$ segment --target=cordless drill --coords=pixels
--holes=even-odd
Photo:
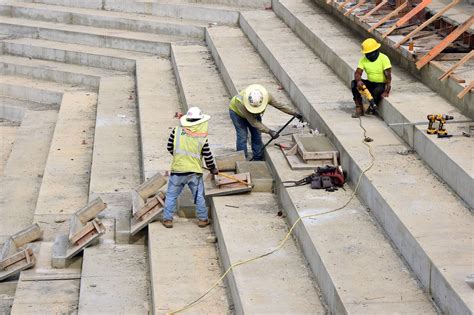
[[[357,88],[361,95],[362,95],[366,98],[369,103],[368,113],[374,113],[376,110],[376,105],[373,97],[370,92],[365,85],[366,84],[363,84]]]
[[[429,121],[427,132],[429,134],[437,134],[439,138],[442,138],[451,137],[444,126],[448,120],[453,120],[454,118],[455,117],[445,114],[429,114],[431,115],[427,115],[428,123]],[[438,120],[439,124],[438,129],[434,128],[433,124]]]

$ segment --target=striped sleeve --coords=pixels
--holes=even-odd
[[[170,134],[167,145],[167,149],[169,153],[173,155],[174,147],[174,141],[175,133],[175,129],[173,128],[172,132]]]
[[[211,151],[207,139],[202,149],[202,153],[206,166],[210,169],[212,169],[216,167],[214,160],[214,158]]]

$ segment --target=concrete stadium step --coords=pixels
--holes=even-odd
[[[165,56],[169,56],[170,50],[170,43],[178,42],[187,43],[191,43],[200,41],[176,36],[164,35],[108,29],[86,26],[74,25],[57,23],[38,21],[0,16],[1,33],[18,36],[58,41],[68,43],[72,43],[111,48],[150,53]]]
[[[5,75],[0,76],[0,95],[30,101],[46,104],[60,105],[64,91],[78,89],[71,85],[55,83],[53,82],[41,80],[37,80],[15,76]]]
[[[86,204],[88,199],[89,176],[91,165],[97,95],[89,92],[68,92],[64,95],[53,136],[34,214],[33,222],[38,223],[44,230],[41,248],[39,250],[39,256],[49,256],[47,267],[37,264],[33,269],[22,272],[15,296],[12,312],[20,314],[24,312],[33,313],[40,313],[45,311],[50,307],[47,302],[40,300],[33,302],[32,296],[43,296],[44,292],[61,291],[65,285],[70,289],[61,295],[66,301],[56,306],[56,312],[69,312],[77,307],[76,303],[79,280],[73,279],[66,282],[62,277],[52,278],[41,282],[32,288],[30,279],[25,279],[25,274],[32,274],[34,278],[41,278],[46,273],[51,274],[50,260],[53,241],[58,233],[67,234],[69,230],[69,217],[79,208]]]
[[[295,234],[326,298],[331,310],[336,313],[356,313],[407,312],[431,313],[435,312],[414,278],[407,271],[402,261],[392,248],[390,243],[369,216],[364,206],[354,199],[349,208],[337,215],[318,223],[311,219],[299,224],[296,229]],[[257,71],[260,78],[253,78],[252,83],[259,83],[274,89],[278,86],[278,82],[240,29],[225,27],[216,27],[208,31],[208,42],[214,55],[230,89],[241,88],[247,84],[246,78],[250,78]],[[352,192],[348,187],[345,192],[330,193],[313,190],[308,194],[309,187],[291,188],[287,191],[279,186],[280,198],[291,224],[302,214],[321,212],[341,203],[340,199],[348,199]],[[267,149],[274,173],[280,181],[302,179],[309,171],[291,171],[280,151],[274,151]],[[282,124],[281,118],[269,116],[265,113],[264,122]],[[287,95],[281,91],[277,95],[280,101],[291,104]],[[328,76],[329,81],[322,88],[330,90],[332,77]],[[241,63],[251,64],[252,67],[242,68]],[[360,286],[361,280],[369,284]],[[235,203],[240,205],[245,202],[241,201]]]
[[[1,177],[0,202],[0,239],[4,239],[30,225],[33,221],[34,212],[51,143],[58,113],[54,110],[31,111],[27,110],[22,119],[22,123],[16,133],[15,140],[8,160]]]
[[[115,240],[119,243],[123,242],[128,243],[130,230],[130,198],[129,191],[141,183],[140,168],[140,150],[138,140],[138,130],[135,85],[134,77],[124,76],[103,78],[100,85],[94,139],[94,145],[92,165],[90,177],[89,200],[92,200],[99,196],[108,204],[108,208],[100,215],[115,220],[116,227]]]
[[[6,54],[31,58],[47,60],[71,64],[121,71],[125,71],[131,73],[135,73],[135,65],[136,59],[143,58],[148,58],[152,55],[146,53],[134,52],[123,50],[65,43],[38,39],[21,38],[19,39],[5,40],[1,42],[3,45],[3,53]]]
[[[223,24],[237,24],[239,15],[238,11],[241,10],[241,7],[229,5],[206,3],[191,1],[142,1],[104,0],[81,1],[71,0],[33,0],[38,3],[67,6],[94,9],[101,9],[109,11],[113,11],[134,13],[176,18]],[[26,2],[33,2],[30,0]]]
[[[207,23],[195,21],[191,23],[182,19],[165,17],[159,17],[129,13],[115,12],[99,10],[47,5],[35,3],[30,3],[9,1],[4,4],[0,4],[0,13],[6,16],[59,23],[99,27],[103,28],[118,29],[130,31],[170,35],[204,39],[205,28]]]
[[[25,114],[29,110],[35,111],[50,110],[54,110],[58,112],[60,105],[55,105],[45,104],[13,98],[1,95],[0,96],[0,118],[10,121],[14,122],[21,123]]]
[[[72,65],[56,62],[40,60],[34,60],[27,58],[12,56],[0,55],[0,73],[12,76],[22,76],[30,78],[74,85],[80,85],[92,88],[98,89],[101,76],[107,76],[122,75],[126,73],[83,66]]]
[[[471,211],[414,155],[404,156],[396,153],[400,150],[406,150],[406,145],[383,122],[373,116],[362,119],[369,136],[374,137],[373,147],[376,158],[376,165],[367,175],[363,175],[359,195],[372,211],[374,215],[421,282],[425,290],[431,293],[440,308],[445,312],[464,314],[471,312],[474,306],[470,298],[471,290],[464,281],[467,274],[471,273],[472,259],[469,254],[472,243],[473,219]],[[340,151],[343,167],[349,172],[351,181],[355,182],[363,169],[367,167],[369,158],[366,146],[360,142],[362,136],[353,130],[359,130],[358,121],[353,119],[348,115],[353,108],[350,92],[321,60],[281,21],[271,12],[259,14],[258,18],[252,13],[244,12],[241,16],[241,26],[252,43],[257,49],[300,109],[304,109],[304,114],[311,124],[327,135]],[[278,28],[279,37],[272,36]],[[449,233],[450,237],[446,238],[444,233]]]
[[[312,276],[293,239],[291,237],[281,250],[267,257],[236,267],[226,278],[231,292],[235,313],[240,314],[276,313],[299,314],[325,314],[326,310],[320,300],[319,290],[312,280]],[[272,193],[252,193],[244,195],[219,197],[212,198],[212,214],[214,221],[214,229],[219,240],[218,245],[223,266],[225,270],[233,264],[267,252],[278,245],[288,232],[285,220],[275,214],[279,211],[277,199]]]
[[[181,110],[178,92],[172,66],[170,60],[166,59],[158,59],[143,59],[137,60],[136,72],[138,112],[139,118],[142,174],[144,181],[157,173],[163,174],[168,171],[171,160],[171,156],[166,150],[169,133],[173,127],[178,124],[178,120],[173,120],[175,113]]]
[[[18,121],[7,119],[6,120],[3,111],[0,111],[0,176],[3,176],[3,172],[11,152],[15,139],[16,133],[21,123],[21,119]],[[0,102],[2,101],[0,98]]]
[[[300,0],[281,0],[274,3],[274,10],[302,39],[309,46],[334,70],[345,83],[349,86],[360,57],[360,38],[321,8]],[[474,149],[474,143],[471,139],[459,136],[467,124],[448,125],[447,129],[452,134],[459,135],[454,139],[440,139],[435,136],[426,134],[426,125],[398,127],[393,127],[394,131],[406,141],[423,159],[470,207],[474,209],[474,166],[472,162],[472,153]],[[468,119],[461,112],[465,114],[474,113],[474,103],[469,104],[470,109],[458,109],[436,94],[428,87],[399,67],[395,66],[392,71],[392,91],[389,97],[383,100],[381,111],[383,118],[387,123],[412,122],[426,121],[427,114],[436,113],[446,113],[452,115],[458,120]]]
[[[149,295],[148,291],[147,266],[147,262],[144,245],[131,245],[119,244],[121,245],[98,246],[86,248],[84,253],[80,289],[78,314],[108,313],[113,314],[145,314],[150,312],[148,303]]]
[[[229,141],[228,132],[222,132],[228,130],[232,124],[227,109],[230,98],[224,84],[221,79],[214,63],[211,55],[205,46],[194,45],[184,46],[172,45],[172,61],[179,88],[180,96],[184,111],[193,106],[197,106],[206,114],[211,115],[211,122],[209,125],[209,136],[211,148],[215,155],[232,152],[234,149],[234,145],[233,141]]]
[[[196,299],[214,284],[221,274],[221,270],[215,245],[207,242],[207,238],[211,235],[210,228],[199,228],[192,220],[181,218],[175,218],[173,229],[167,229],[159,223],[149,224],[149,255],[151,288],[153,303],[153,314],[162,314],[182,308]],[[190,310],[192,314],[226,314],[231,312],[225,290],[225,285],[220,284],[210,296]]]
[[[16,288],[17,282],[12,280],[13,281],[5,281],[0,284],[0,313],[3,314],[10,314]]]

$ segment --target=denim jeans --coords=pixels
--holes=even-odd
[[[263,145],[260,131],[256,128],[251,125],[246,119],[241,117],[231,110],[229,110],[229,114],[235,128],[236,132],[236,147],[237,151],[244,151],[247,158],[250,156],[248,156],[247,143],[248,131],[250,131],[251,139],[251,146],[254,160],[259,161],[263,160]],[[258,120],[261,121],[261,117],[259,115]]]
[[[187,184],[191,191],[196,205],[196,211],[198,219],[203,221],[208,220],[208,213],[204,196],[204,186],[203,179],[201,174],[192,173],[188,175],[177,175],[173,174],[169,177],[163,218],[164,221],[172,221],[174,213],[175,213],[177,200],[183,189]]]

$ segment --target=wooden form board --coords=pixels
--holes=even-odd
[[[219,196],[229,195],[249,192],[253,189],[251,188],[252,183],[250,173],[244,173],[240,174],[228,174],[230,175],[239,177],[239,179],[242,179],[250,185],[245,185],[241,183],[237,182],[230,183],[221,185],[220,188],[215,181],[209,177],[205,182],[205,193],[206,197]]]
[[[31,248],[27,248],[5,259],[0,262],[0,281],[1,281],[19,273],[24,270],[28,269],[34,266],[36,262],[36,259]]]
[[[71,244],[78,245],[80,245],[88,241],[88,239],[96,235],[100,235],[104,234],[106,230],[104,226],[100,220],[96,218],[95,219],[89,222],[73,235],[70,239]]]
[[[137,194],[132,196],[132,211],[133,215],[131,219],[131,226],[130,233],[132,236],[135,235],[149,224],[158,219],[164,208],[165,202],[165,195],[163,192],[159,192],[158,194],[153,197],[148,199],[146,203],[145,202],[138,193],[132,191],[132,194]]]
[[[382,38],[384,38],[393,32],[395,29],[400,27],[406,23],[422,10],[432,2],[432,0],[423,0],[423,1],[406,14],[402,17],[392,26],[382,35]]]

